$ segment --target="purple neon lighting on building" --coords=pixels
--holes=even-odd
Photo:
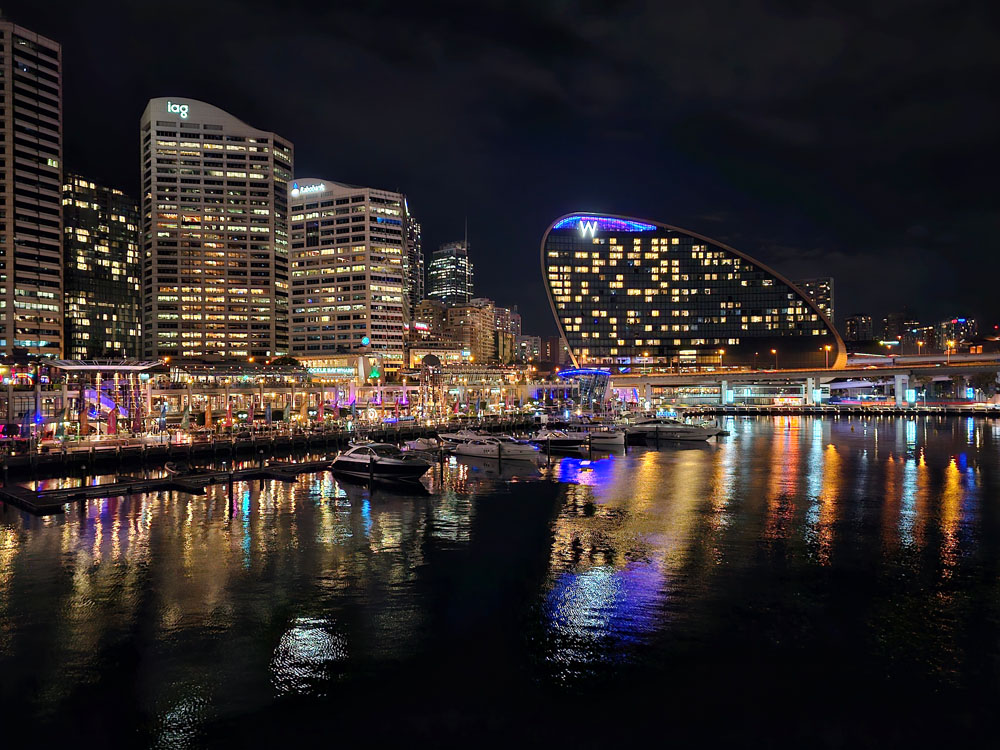
[[[553,226],[554,230],[563,229],[578,228],[582,225],[591,225],[600,231],[636,232],[655,231],[657,227],[651,224],[637,221],[603,216],[581,215],[574,215],[560,220]]]

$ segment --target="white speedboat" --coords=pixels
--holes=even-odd
[[[385,479],[415,481],[432,467],[430,462],[415,455],[403,453],[394,445],[382,443],[361,443],[350,447],[336,457],[332,463],[332,471],[352,476]]]
[[[625,432],[620,430],[598,429],[584,429],[580,430],[567,430],[566,433],[569,437],[574,438],[578,437],[582,439],[584,446],[590,445],[595,448],[612,448],[624,446],[626,438]]]
[[[407,450],[413,451],[434,452],[442,450],[450,450],[451,446],[444,441],[437,437],[422,437],[414,440],[405,441],[404,444]]]
[[[677,419],[666,417],[652,417],[637,421],[626,428],[627,434],[638,434],[648,439],[650,438],[664,440],[705,440],[717,434],[716,428],[710,429],[704,426],[685,423]]]
[[[538,454],[538,450],[535,446],[517,441],[506,436],[482,436],[457,443],[454,448],[455,455],[469,456],[500,459],[534,459]]]
[[[584,439],[578,436],[572,437],[564,431],[542,428],[529,438],[530,442],[534,443],[542,447],[554,449],[577,449],[584,445]]]
[[[464,442],[481,438],[488,434],[468,429],[463,429],[456,432],[450,433],[439,433],[439,438],[449,444],[453,445]]]

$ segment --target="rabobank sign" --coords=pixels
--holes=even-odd
[[[293,182],[292,188],[290,192],[291,197],[295,198],[301,195],[306,195],[324,192],[326,189],[325,183],[321,183],[313,185],[299,186],[298,182]]]
[[[189,111],[189,104],[175,103],[168,100],[166,104],[167,113],[179,115],[180,119],[187,119]]]

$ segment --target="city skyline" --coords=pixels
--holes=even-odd
[[[405,42],[398,53],[421,63],[412,67],[353,36],[343,10],[331,9],[309,21],[318,46],[340,40],[372,64],[359,73],[376,89],[394,81],[408,84],[400,104],[417,114],[391,145],[385,142],[387,124],[337,116],[302,91],[345,51],[303,69],[291,52],[304,32],[303,10],[284,8],[274,55],[263,63],[250,46],[225,40],[216,45],[200,44],[222,8],[208,8],[203,24],[173,27],[175,49],[186,50],[171,66],[142,65],[141,30],[152,18],[147,10],[126,5],[103,13],[68,5],[64,14],[23,7],[11,20],[59,42],[75,74],[64,86],[66,168],[135,196],[139,193],[134,167],[134,122],[146,99],[171,92],[204,99],[256,126],[286,135],[296,146],[303,173],[324,174],[345,182],[376,185],[406,193],[423,226],[425,251],[459,235],[465,215],[483,280],[481,293],[515,303],[541,333],[550,328],[540,277],[525,284],[516,266],[529,261],[549,217],[577,209],[663,218],[741,248],[792,278],[831,275],[838,279],[838,318],[860,311],[878,316],[903,307],[910,298],[926,300],[916,316],[930,320],[962,313],[990,322],[998,318],[996,303],[967,270],[989,257],[991,214],[983,181],[994,153],[970,162],[970,155],[985,146],[996,109],[987,108],[975,125],[936,121],[933,96],[913,100],[904,138],[888,137],[900,108],[872,111],[868,103],[879,91],[873,86],[851,92],[841,75],[833,83],[847,91],[836,114],[816,105],[804,84],[815,64],[789,82],[773,103],[752,85],[741,101],[718,69],[692,48],[691,70],[705,91],[721,92],[727,115],[719,117],[662,59],[646,63],[637,80],[658,83],[676,107],[652,106],[648,117],[665,126],[663,142],[650,143],[632,120],[616,126],[608,117],[609,93],[590,96],[598,112],[582,133],[565,139],[565,128],[584,105],[572,93],[587,82],[572,63],[593,46],[595,33],[618,33],[595,17],[590,24],[572,25],[554,10],[543,8],[528,24],[503,24],[505,36],[483,29],[476,12],[439,29],[440,20],[410,10],[398,19],[417,29],[435,28],[445,39],[482,41],[486,49],[514,56],[508,67],[495,63],[483,90],[496,95],[470,101],[451,76],[433,77],[441,62],[415,42]],[[965,104],[975,83],[995,65],[970,53],[957,57],[958,73],[947,72],[942,64],[956,37],[938,35],[915,72],[898,65],[893,80],[881,79],[884,90],[901,91],[918,79],[941,85],[953,78],[969,83],[951,94]],[[819,57],[856,43],[850,33],[861,23],[837,16],[825,22],[806,12],[780,22],[803,39],[775,50],[780,59],[797,61],[807,40],[819,41]],[[884,53],[902,61],[932,27],[925,19],[945,10],[934,4],[923,11],[924,20],[899,18],[899,44]],[[274,11],[260,4],[225,22],[273,31]],[[472,108],[460,131],[440,114],[451,98]],[[530,51],[531,36],[557,34],[552,61]],[[628,11],[631,21],[648,21],[649,31],[668,34],[657,11]],[[620,83],[619,61],[605,52],[596,57],[597,71]],[[492,60],[465,43],[454,46],[472,57],[472,70],[488,70]],[[531,127],[501,137],[518,112],[531,113]],[[884,64],[863,55],[851,64],[855,78]],[[865,106],[869,124],[829,130]],[[903,174],[886,158],[915,148]],[[949,129],[936,150],[920,148],[940,126]],[[661,169],[622,171],[639,156]],[[635,83],[621,86],[622,103],[636,100]],[[750,85],[765,73],[760,62],[747,68]],[[247,89],[244,70],[258,77],[264,88]],[[963,180],[940,180],[939,170],[962,171]],[[770,29],[752,8],[746,22]],[[730,52],[738,61],[753,51],[744,45]],[[369,11],[357,8],[347,20],[362,21]],[[330,143],[356,143],[351,149],[331,148]]]

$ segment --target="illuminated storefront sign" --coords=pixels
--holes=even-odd
[[[293,183],[291,192],[291,196],[294,198],[303,195],[325,192],[326,188],[324,183],[313,185],[299,186],[298,183]]]
[[[574,215],[560,220],[553,226],[553,230],[576,228],[583,237],[593,237],[597,231],[626,232],[638,232],[655,231],[657,226],[629,219],[622,219],[604,216],[582,215]]]
[[[174,103],[168,100],[166,104],[167,113],[176,114],[182,119],[187,119],[189,111],[189,105],[186,104]]]

